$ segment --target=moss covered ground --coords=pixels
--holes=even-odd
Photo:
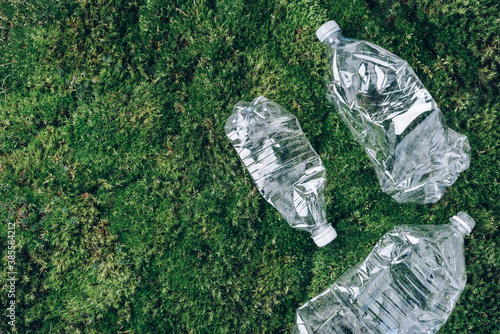
[[[295,322],[295,309],[330,285],[340,274],[364,258],[383,234],[398,224],[443,224],[459,210],[467,211],[477,222],[473,234],[465,240],[468,283],[449,320],[439,333],[500,333],[500,249],[498,245],[500,216],[500,93],[500,26],[498,1],[488,0],[326,0],[322,1],[162,0],[36,0],[28,1],[0,0],[0,304],[0,333],[11,333],[9,321],[9,226],[15,226],[15,322],[18,333],[287,333]],[[325,50],[315,37],[316,28],[331,18],[341,25],[345,36],[371,41],[406,59],[438,103],[450,128],[468,136],[471,147],[471,166],[435,205],[400,205],[381,191],[369,160],[325,98],[322,84]],[[306,233],[293,230],[262,197],[226,137],[223,126],[237,101],[250,101],[261,94],[277,102],[297,116],[306,135],[326,166],[328,181],[325,192],[328,218],[340,236],[330,245],[319,250]]]

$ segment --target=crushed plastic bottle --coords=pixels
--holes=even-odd
[[[321,160],[310,144],[303,132],[296,117],[278,104],[260,96],[250,103],[241,101],[234,106],[233,113],[226,122],[225,129],[226,134],[253,178],[259,191],[266,200],[275,207],[293,228],[309,231],[315,243],[320,247],[324,246],[333,240],[337,235],[333,227],[327,223],[325,209],[323,190],[326,179],[326,172]]]
[[[465,212],[460,212],[450,219],[451,223],[443,225],[398,226],[383,236],[366,259],[343,274],[331,287],[302,306],[297,311],[297,324],[292,333],[347,333],[351,334],[366,333],[394,334],[399,333],[436,333],[450,315],[466,283],[465,263],[463,253],[463,235],[469,235],[476,223]]]
[[[423,204],[437,202],[443,195],[447,187],[453,184],[460,173],[469,167],[469,154],[470,150],[467,137],[445,127],[440,109],[407,62],[390,52],[369,42],[346,38],[341,35],[341,31],[336,21],[329,21],[319,28],[316,33],[318,38],[327,47],[328,69],[325,79],[327,87],[327,99],[337,110],[349,128],[355,139],[366,151],[374,167],[382,189],[400,203],[411,202]]]

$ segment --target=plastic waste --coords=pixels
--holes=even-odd
[[[346,38],[341,35],[341,30],[335,21],[328,21],[316,31],[317,36],[327,49],[327,59],[328,69],[325,78],[327,89],[327,99],[337,110],[349,128],[355,139],[366,151],[374,167],[383,192],[387,193],[400,203],[411,202],[423,204],[436,202],[443,196],[445,189],[456,181],[458,174],[469,167],[469,156],[470,148],[466,137],[446,127],[439,107],[406,61],[377,45],[364,41]]]
[[[387,334],[406,333],[435,333],[446,321],[453,309],[466,283],[465,263],[463,253],[463,235],[469,235],[475,224],[472,218],[463,212],[459,212],[450,219],[451,223],[443,225],[398,226],[383,236],[366,259],[340,276],[332,286],[302,306],[297,311],[297,325],[292,332],[301,334],[310,333],[383,333]]]
[[[316,244],[320,247],[324,246],[333,240],[337,235],[333,227],[327,223],[323,190],[326,179],[326,172],[321,160],[310,144],[303,132],[296,117],[278,104],[260,96],[250,103],[242,101],[236,104],[233,109],[233,113],[226,122],[225,131],[227,136],[254,180],[257,187],[263,197],[281,213],[289,224],[294,228],[308,231]]]

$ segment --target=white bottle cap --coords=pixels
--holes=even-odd
[[[334,228],[330,225],[328,225],[328,227],[323,231],[319,234],[312,238],[318,247],[322,247],[328,244],[332,241],[337,237],[337,234]]]
[[[331,34],[337,31],[341,30],[339,26],[335,21],[331,20],[322,25],[316,32],[318,39],[322,42]]]

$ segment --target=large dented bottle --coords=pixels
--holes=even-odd
[[[400,333],[427,334],[436,333],[450,315],[466,283],[465,263],[463,253],[463,237],[469,235],[475,224],[472,218],[462,211],[452,218],[448,225],[406,225],[398,226],[383,236],[366,259],[340,276],[331,287],[302,306],[297,311],[297,326],[293,329],[293,333],[344,333],[355,334],[366,333],[393,334]]]
[[[302,131],[296,117],[281,106],[261,96],[255,99],[250,103],[241,101],[233,107],[233,113],[227,121],[225,127],[225,133],[250,173],[263,197],[279,211],[293,228],[308,231],[317,245],[321,247],[326,245],[336,237],[336,233],[331,224],[327,224],[323,191],[326,180],[325,169],[321,160],[312,147]]]
[[[356,140],[366,151],[374,167],[383,191],[392,196],[397,202],[432,203],[437,202],[443,195],[446,188],[454,183],[460,173],[469,167],[469,146],[467,137],[445,127],[441,112],[435,102],[406,61],[386,50],[372,43],[342,37],[340,27],[333,21],[329,21],[318,29],[317,36],[327,49],[328,67],[326,78],[327,98],[340,114]]]

